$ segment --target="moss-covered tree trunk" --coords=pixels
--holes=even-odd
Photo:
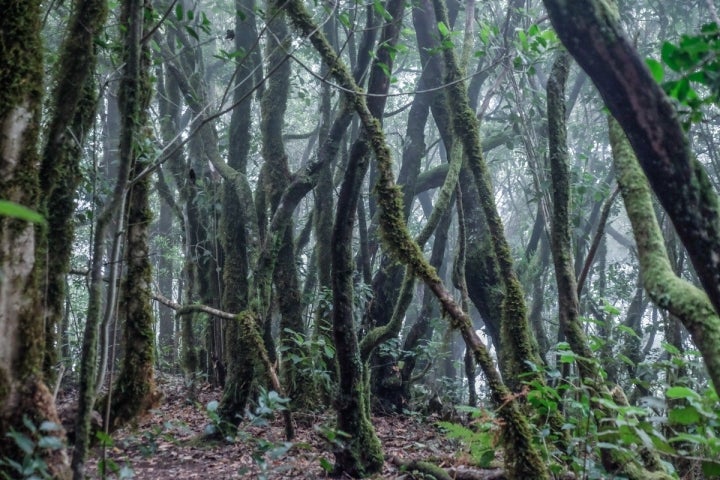
[[[370,420],[369,402],[364,361],[361,356],[354,321],[353,281],[354,271],[352,244],[355,219],[364,179],[369,167],[370,147],[367,132],[363,132],[352,146],[345,174],[338,199],[331,244],[333,307],[333,337],[335,341],[339,385],[336,403],[337,428],[352,435],[336,453],[335,474],[345,473],[355,476],[364,476],[379,471],[383,463],[382,447]],[[368,91],[379,94],[387,93],[390,80],[385,69],[393,69],[390,48],[381,47],[375,52],[376,58],[371,69]],[[390,16],[382,31],[381,45],[396,43],[404,5],[403,1],[390,0],[385,7]],[[386,97],[380,95],[372,98],[369,114],[380,119],[384,110]],[[331,63],[325,62],[332,69],[336,68]]]
[[[340,474],[344,472],[352,476],[363,476],[379,471],[383,465],[382,448],[371,423],[367,399],[368,392],[366,388],[364,376],[364,366],[361,360],[354,321],[353,282],[354,267],[352,249],[352,239],[355,215],[361,186],[368,166],[368,156],[352,153],[348,164],[338,199],[336,214],[331,243],[333,307],[333,336],[335,344],[338,369],[338,391],[335,404],[337,413],[337,428],[352,435],[344,443],[343,447],[335,452],[335,473]]]
[[[479,127],[477,119],[470,106],[456,55],[452,49],[445,49],[446,81],[449,85],[447,92],[453,127],[465,151],[480,198],[480,203],[487,223],[505,294],[502,305],[501,341],[504,358],[504,379],[512,386],[519,387],[521,374],[528,374],[527,380],[536,375],[530,365],[540,363],[536,344],[530,330],[523,290],[514,270],[510,249],[505,236],[503,224],[496,207],[489,172],[483,157],[479,136]],[[441,0],[434,0],[433,4],[438,22],[448,23],[445,3]]]
[[[110,404],[110,423],[107,427],[112,430],[116,429],[149,410],[157,399],[153,376],[154,358],[154,317],[150,302],[152,275],[149,251],[149,234],[151,215],[149,203],[150,175],[140,175],[148,166],[149,157],[143,148],[147,118],[147,110],[151,94],[149,79],[149,51],[141,43],[145,23],[149,16],[150,4],[143,0],[128,0],[124,5],[122,19],[127,65],[122,81],[127,84],[119,105],[122,119],[121,138],[119,152],[121,158],[130,163],[132,183],[126,196],[127,222],[125,244],[125,276],[123,284],[122,298],[124,321],[124,353],[118,378],[111,393]]]
[[[252,221],[255,215],[247,215],[253,205],[244,204],[232,183],[226,180],[223,184],[222,197],[223,207],[220,222],[220,232],[224,255],[223,277],[224,287],[221,305],[223,310],[230,312],[241,312],[248,307],[248,247],[247,222]],[[240,322],[226,322],[224,334],[227,375],[219,412],[224,419],[232,424],[237,424],[244,413],[255,372],[257,357],[249,338],[241,333]],[[251,108],[252,104],[250,95],[253,82],[247,81],[256,66],[255,57],[246,53],[245,57],[238,60],[235,87],[234,100],[238,103],[231,115],[228,161],[228,165],[242,175],[246,175],[248,155],[251,144],[250,130],[252,125]],[[237,12],[245,12],[243,16],[237,15],[235,21],[235,47],[237,51],[250,52],[257,39],[257,33],[254,0],[235,0]]]
[[[667,310],[678,318],[688,330],[694,343],[700,351],[716,391],[720,391],[720,355],[718,349],[720,342],[720,318],[715,312],[705,292],[679,277],[675,274],[669,261],[663,237],[654,212],[650,190],[647,182],[625,136],[617,122],[610,121],[611,144],[613,149],[613,156],[618,182],[633,229],[638,251],[644,286],[650,296],[658,306]]]
[[[587,378],[594,382],[598,380],[597,370],[590,360],[593,354],[589,347],[579,322],[579,305],[572,247],[570,212],[570,175],[567,140],[565,97],[565,90],[570,64],[570,55],[565,51],[561,51],[554,62],[547,85],[547,106],[549,153],[552,182],[553,209],[551,227],[551,247],[558,292],[558,316],[560,328],[572,349],[578,357],[578,365],[581,378]]]
[[[417,275],[429,286],[451,318],[453,326],[460,329],[466,344],[485,373],[493,400],[498,407],[499,414],[506,423],[503,439],[505,450],[505,461],[511,478],[526,478],[545,479],[549,477],[548,472],[532,442],[529,425],[501,378],[491,359],[488,351],[473,329],[469,317],[458,306],[440,280],[435,270],[427,263],[417,245],[410,237],[402,216],[402,202],[400,192],[394,181],[392,169],[392,158],[379,122],[373,116],[351,75],[315,24],[300,0],[291,0],[287,5],[287,10],[298,30],[308,37],[327,65],[331,67],[331,75],[345,90],[348,101],[352,104],[360,119],[378,163],[379,178],[375,188],[378,198],[380,226],[383,240],[400,261],[413,268]],[[338,285],[338,290],[345,296],[336,298],[350,305],[352,299],[346,296],[352,284]],[[351,346],[353,332],[345,328],[340,334],[346,336]],[[353,267],[345,264],[342,271],[348,277],[352,274],[346,270]],[[351,390],[355,384],[351,383],[342,386]],[[342,258],[342,252],[337,252],[338,258]],[[370,451],[360,452],[368,456]]]
[[[45,419],[59,424],[52,395],[43,381],[44,335],[44,315],[41,308],[35,250],[38,236],[44,234],[28,221],[2,215],[0,219],[0,269],[3,273],[0,283],[0,397],[0,451],[22,465],[24,455],[7,435],[13,429],[33,437],[22,422],[25,416],[38,427]],[[39,198],[37,142],[43,84],[43,53],[40,39],[41,15],[40,1],[4,1],[0,6],[3,12],[0,22],[0,62],[7,67],[0,70],[0,198],[36,210]],[[42,450],[41,454],[49,466],[49,476],[66,480],[70,475],[69,464],[65,449]],[[1,471],[13,479],[17,473]],[[60,429],[56,435],[65,436]]]
[[[621,28],[619,15],[613,2],[600,0],[543,0],[550,18],[562,42],[594,82],[610,111],[625,131],[639,162],[659,200],[671,219],[687,251],[700,280],[716,312],[720,312],[720,205],[717,194],[704,169],[693,155],[675,109],[660,86],[655,81],[645,63]]]
[[[601,396],[610,397],[610,392],[605,388],[596,362],[592,360],[593,354],[588,344],[579,321],[579,304],[572,250],[570,220],[570,179],[566,124],[565,89],[571,57],[563,50],[558,55],[553,65],[547,85],[547,101],[549,156],[552,177],[553,205],[551,236],[551,247],[555,270],[559,297],[558,304],[558,313],[560,328],[576,357],[579,374],[587,386],[594,391],[590,400],[596,415],[604,420],[598,427],[610,444],[615,439],[611,420],[615,414],[597,399]],[[638,480],[645,478],[667,478],[663,471],[651,471],[625,452],[609,448],[601,448],[601,455],[605,468],[612,472]],[[655,451],[648,448],[642,458],[655,458]]]
[[[403,152],[397,182],[404,187],[404,219],[408,218],[411,211],[415,182],[419,173],[421,159],[425,152],[424,131],[429,112],[429,105],[434,94],[426,92],[416,95],[411,106],[407,124],[407,139]],[[396,262],[388,251],[383,251],[378,269],[372,280],[373,292],[373,300],[368,309],[369,327],[384,328],[390,323],[398,305],[403,281],[404,267]],[[375,349],[370,358],[370,385],[373,396],[373,409],[379,413],[398,413],[397,406],[402,404],[402,392],[394,356]],[[441,82],[441,71],[437,62],[430,62],[425,64],[419,83],[419,90],[430,89]],[[381,56],[379,61],[383,62],[391,61],[388,50],[382,45],[394,46],[398,40],[399,27],[390,32],[384,31],[377,54]],[[368,105],[372,110],[374,101],[369,100]],[[391,333],[385,337],[397,336],[397,332]],[[388,4],[387,8],[393,8],[393,4]],[[387,33],[394,35],[388,38]],[[391,12],[396,16],[397,12]]]
[[[48,219],[48,238],[52,239],[52,255],[46,255],[48,245],[45,239],[39,240],[37,248],[39,260],[48,262],[45,266],[47,283],[44,288],[46,311],[46,342],[44,371],[51,379],[57,362],[58,342],[56,330],[62,319],[65,300],[66,275],[69,265],[74,234],[74,223],[75,199],[77,188],[82,177],[79,170],[83,143],[95,119],[96,101],[96,88],[92,77],[96,64],[95,40],[107,17],[107,2],[103,0],[76,0],[73,7],[74,13],[70,20],[68,32],[61,47],[56,80],[51,99],[52,111],[47,130],[41,165],[40,184],[42,198],[40,210]]]
[[[262,119],[261,123],[264,178],[270,210],[276,210],[291,178],[283,137],[285,113],[289,96],[291,67],[287,54],[290,44],[289,33],[281,2],[270,0],[266,3],[272,16],[268,24],[267,58],[268,78],[261,102]],[[279,238],[270,240],[277,244],[276,258],[273,273],[273,280],[276,288],[278,305],[281,316],[280,325],[280,347],[283,352],[281,368],[282,380],[295,408],[303,408],[312,404],[316,393],[307,371],[303,371],[300,364],[291,360],[293,356],[304,357],[308,355],[303,346],[292,340],[293,333],[304,334],[305,329],[301,306],[300,287],[296,264],[294,242],[294,221],[289,217],[284,228],[275,233]]]

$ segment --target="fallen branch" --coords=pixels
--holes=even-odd
[[[401,459],[396,456],[390,456],[389,461],[404,471],[409,472],[418,472],[424,475],[424,478],[432,478],[436,480],[507,480],[507,476],[505,470],[496,468],[490,469],[473,469],[465,467],[453,468],[444,469],[430,462],[417,460],[405,460]]]

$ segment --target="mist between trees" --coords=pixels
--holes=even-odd
[[[718,119],[720,26],[713,1],[518,0],[477,2],[436,0],[355,2],[152,0],[28,2],[3,1],[0,27],[0,472],[4,478],[84,478],[98,475],[92,462],[117,434],[164,402],[157,379],[182,378],[184,399],[195,403],[209,383],[219,396],[203,411],[212,427],[197,433],[208,441],[245,442],[253,419],[277,416],[287,442],[294,442],[301,417],[314,412],[332,421],[314,425],[329,445],[317,468],[332,476],[379,477],[390,462],[423,478],[462,478],[427,459],[388,459],[374,425],[384,415],[419,419],[459,445],[477,478],[543,479],[556,478],[700,479],[720,477],[717,388],[720,383],[720,238]],[[260,466],[270,444],[252,436]]]

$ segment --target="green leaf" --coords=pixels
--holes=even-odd
[[[196,31],[192,27],[188,26],[185,26],[185,28],[189,35],[193,37],[195,39],[199,41],[199,36]]]
[[[706,460],[702,462],[702,468],[703,474],[707,477],[711,477],[720,476],[720,463],[716,461]]]
[[[15,431],[12,431],[7,434],[7,436],[13,439],[17,447],[21,450],[26,454],[31,454],[35,447],[34,442],[30,438],[23,434]]]
[[[678,386],[670,387],[666,392],[666,397],[672,399],[677,399],[681,398],[688,399],[698,399],[700,398],[699,394],[692,390],[686,387]]]
[[[681,65],[678,59],[679,54],[680,56],[680,51],[678,47],[669,42],[665,42],[662,46],[661,51],[661,58],[664,63],[672,70],[678,72],[681,70]]]
[[[124,465],[120,470],[118,474],[120,479],[131,479],[135,477],[135,473],[133,469],[130,467],[126,465]]]
[[[664,69],[662,63],[656,60],[648,57],[645,61],[647,66],[648,66],[654,79],[657,83],[661,83],[664,78]]]
[[[57,450],[63,448],[63,443],[58,437],[52,436],[44,436],[39,439],[38,443],[38,447],[44,449]]]
[[[328,460],[324,458],[320,458],[320,460],[319,460],[321,468],[327,472],[331,472],[333,470],[333,466],[331,462]]]
[[[184,14],[183,7],[181,3],[178,3],[176,6],[175,11],[176,19],[179,21],[183,20],[184,16]]]
[[[374,0],[373,5],[376,12],[377,13],[382,16],[385,21],[391,21],[392,17],[386,9],[380,0]]]
[[[615,316],[621,314],[620,310],[616,307],[608,303],[605,303],[603,307],[604,312],[610,315],[611,315]]]
[[[641,340],[641,339],[635,331],[631,328],[625,325],[618,325],[617,328],[620,331],[626,334],[639,340]]]
[[[685,425],[690,425],[697,424],[700,420],[700,415],[695,408],[690,406],[674,408],[669,411],[668,416],[669,421],[676,424]]]
[[[95,434],[96,437],[99,441],[101,445],[105,446],[109,446],[113,445],[113,441],[111,436],[100,430],[98,430]]]
[[[10,201],[0,200],[0,216],[10,217],[31,222],[38,224],[45,225],[46,221],[44,217],[35,211],[24,206]]]
[[[662,346],[664,350],[672,355],[680,355],[681,353],[679,349],[673,345],[666,342],[662,342]]]
[[[438,22],[438,29],[443,37],[446,37],[450,35],[450,31],[446,25],[445,26],[444,22]]]
[[[343,12],[338,15],[338,19],[342,25],[349,29],[352,27],[349,14],[345,12]]]
[[[43,421],[40,426],[38,430],[45,432],[54,432],[59,431],[63,428],[61,426],[54,422],[48,421]]]

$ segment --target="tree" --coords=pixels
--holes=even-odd
[[[152,276],[149,247],[149,235],[152,216],[149,205],[150,177],[147,171],[149,164],[146,133],[147,111],[151,95],[151,87],[149,83],[149,50],[142,43],[152,11],[150,3],[146,1],[130,2],[127,6],[123,18],[127,31],[125,49],[127,56],[127,68],[124,79],[126,86],[121,95],[120,110],[123,121],[121,130],[120,153],[121,162],[129,162],[131,180],[125,197],[127,216],[125,246],[125,275],[122,292],[122,299],[124,319],[124,353],[118,378],[109,397],[111,423],[108,427],[113,430],[147,412],[158,400],[154,382],[154,316],[150,303]]]
[[[720,311],[720,210],[718,198],[705,170],[691,151],[676,110],[620,28],[618,12],[605,2],[589,0],[581,1],[545,0],[545,4],[556,31],[568,50],[593,80],[609,109],[625,132],[650,183],[660,202],[670,217],[687,251],[700,280],[716,312]],[[720,369],[715,367],[720,361],[717,352],[718,326],[705,315],[697,315],[685,324],[702,354],[717,390],[720,383]]]
[[[16,219],[7,215],[0,218],[0,268],[3,273],[0,289],[0,328],[3,332],[0,345],[0,450],[22,464],[23,454],[7,434],[13,431],[30,434],[23,424],[24,417],[38,427],[45,421],[54,422],[57,427],[55,434],[61,439],[65,436],[58,419],[52,395],[44,383],[43,366],[45,351],[45,330],[38,274],[40,263],[36,261],[35,247],[46,230],[28,221],[27,210],[37,210],[39,198],[39,156],[37,150],[41,107],[43,72],[42,57],[43,51],[40,39],[41,13],[39,1],[5,2],[2,6],[4,14],[0,24],[0,58],[5,66],[0,72],[0,167],[3,173],[3,181],[0,187],[0,199],[26,208],[19,211],[27,213]],[[47,449],[42,452],[49,474],[55,478],[64,479],[69,478],[69,462],[63,446],[56,449]]]

